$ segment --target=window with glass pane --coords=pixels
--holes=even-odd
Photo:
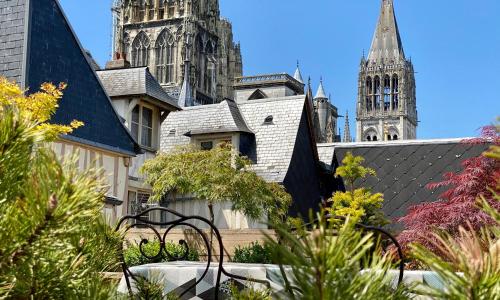
[[[131,213],[136,215],[141,213],[148,209],[148,204],[150,196],[151,195],[147,193],[137,192],[133,192],[129,191],[129,200],[131,196],[135,197],[135,199],[133,199],[133,205],[134,209]],[[142,216],[138,218],[144,221],[148,221],[150,217],[149,214],[147,214]]]
[[[136,105],[132,112],[131,129],[132,136],[134,137],[137,142],[139,139],[139,133],[140,111],[140,107],[137,105]]]
[[[137,193],[133,191],[129,191],[128,194],[128,214],[137,214],[138,212],[138,208],[136,199]]]
[[[132,45],[132,66],[138,67],[139,66],[147,66],[149,61],[148,53],[149,49],[150,42],[148,37],[142,30],[136,37],[133,42]]]
[[[174,81],[173,75],[174,67],[174,44],[175,42],[173,36],[169,34],[165,29],[160,35],[157,40],[156,47],[156,67],[157,77],[160,83],[169,83]]]
[[[153,125],[153,112],[150,108],[142,107],[142,124],[141,139],[141,143],[143,146],[152,147]]]
[[[211,150],[213,147],[213,142],[211,141],[207,141],[205,142],[201,142],[200,145],[201,146],[201,150]]]

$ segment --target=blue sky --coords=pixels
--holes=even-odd
[[[406,55],[412,59],[416,70],[417,92],[417,104],[420,122],[418,129],[418,138],[442,138],[476,136],[480,127],[492,123],[500,113],[500,20],[500,0],[471,0],[395,0],[396,13]],[[342,114],[349,110],[351,118],[351,132],[355,131],[354,115],[359,63],[363,50],[368,52],[380,9],[380,0],[221,0],[221,14],[232,21],[235,41],[241,41],[245,75],[279,72],[293,73],[297,58],[300,62],[303,76],[311,76],[315,91],[322,75],[327,92],[332,94],[333,102]],[[60,0],[72,24],[82,43],[102,66],[109,59],[111,46],[111,27],[110,0]]]

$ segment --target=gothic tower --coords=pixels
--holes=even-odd
[[[327,97],[324,88],[323,84],[323,80],[321,79],[317,92],[313,99],[314,113],[314,123],[317,143],[327,143],[340,142],[340,137],[337,133],[337,125],[338,113],[337,108],[331,102],[331,97]]]
[[[406,60],[394,11],[393,0],[382,0],[381,12],[375,32],[368,57],[361,60],[358,85],[357,116],[357,124],[356,141],[381,141],[405,139],[416,139],[416,130],[418,121],[416,105],[416,89],[413,66],[411,60]]]
[[[168,93],[177,98],[181,92],[185,74],[188,74],[192,90],[193,104],[207,104],[220,102],[225,98],[232,98],[234,78],[242,76],[242,62],[240,46],[233,42],[232,26],[230,22],[220,17],[219,0],[115,0],[113,7],[114,22],[113,55],[114,61],[129,61],[132,67],[148,67],[164,89]],[[192,38],[192,46],[189,52],[186,46],[187,34]],[[183,65],[189,61],[189,69],[187,73]],[[110,67],[118,67],[121,65],[110,63]],[[187,50],[190,57],[186,57]]]

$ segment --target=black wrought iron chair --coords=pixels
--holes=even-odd
[[[365,230],[374,232],[384,236],[389,239],[391,243],[395,246],[399,257],[399,261],[398,265],[399,269],[398,282],[397,281],[398,286],[402,283],[404,275],[404,267],[405,259],[403,251],[401,246],[395,237],[386,230],[382,228],[371,226],[366,225],[359,223],[356,226]]]
[[[397,285],[399,286],[402,282],[404,277],[404,263],[405,257],[401,246],[395,237],[386,230],[382,228],[373,226],[366,225],[361,223],[356,223],[355,225],[356,227],[364,230],[373,232],[386,237],[396,248],[399,258],[398,268],[399,270]],[[280,264],[280,269],[282,274],[284,278],[285,288],[293,294],[293,290],[297,290],[297,287],[292,286],[290,282],[287,278],[284,268]],[[327,221],[336,219],[341,221],[345,221],[346,219],[345,217],[339,216],[326,215],[325,218]],[[313,226],[319,222],[319,220],[314,221],[303,225],[305,229]],[[296,228],[291,230],[298,230]]]
[[[169,253],[166,248],[166,239],[169,233],[176,227],[185,227],[190,228],[196,232],[202,239],[207,251],[207,258],[205,270],[199,279],[185,289],[182,293],[176,296],[181,298],[197,286],[207,274],[212,264],[214,253],[209,240],[203,230],[189,222],[195,221],[199,221],[207,225],[212,231],[215,238],[214,242],[218,245],[219,249],[217,267],[217,272],[216,283],[214,291],[214,299],[220,299],[219,294],[221,286],[221,278],[222,274],[230,278],[245,281],[263,284],[270,288],[270,283],[267,281],[254,279],[232,274],[225,270],[223,263],[224,257],[224,249],[221,235],[217,227],[207,219],[199,216],[186,216],[171,209],[160,207],[156,207],[144,211],[136,215],[129,215],[122,217],[116,227],[116,231],[121,230],[122,226],[126,226],[124,231],[126,232],[135,227],[152,231],[155,240],[159,241],[160,245],[159,252],[154,256],[147,255],[144,251],[144,245],[150,242],[148,239],[142,239],[139,245],[139,250],[142,256],[150,260],[159,260],[165,252],[170,261],[177,261],[186,260],[189,253],[189,248],[188,243],[184,240],[180,240],[179,244],[184,248],[184,252],[182,256],[176,257]],[[134,292],[132,286],[132,281],[138,282],[141,278],[137,275],[131,272],[125,261],[122,243],[120,251],[120,256],[122,269],[130,296],[134,298]],[[159,222],[148,220],[143,217],[148,215],[153,212],[162,212],[173,215],[176,220],[165,222]],[[161,230],[165,230],[162,235],[156,226],[160,226]]]

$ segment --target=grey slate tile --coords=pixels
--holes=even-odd
[[[325,155],[319,157],[323,163],[331,166],[335,159],[340,162],[349,150],[355,155],[360,155],[364,157],[366,166],[376,169],[378,179],[370,178],[356,182],[358,186],[367,186],[372,188],[374,192],[384,192],[384,199],[383,212],[390,218],[396,218],[405,215],[410,206],[425,202],[437,201],[440,194],[446,189],[430,190],[426,188],[429,183],[443,181],[442,175],[447,172],[456,172],[462,169],[461,162],[465,159],[480,155],[489,145],[475,145],[463,144],[460,140],[456,140],[432,141],[404,141],[388,143],[380,143],[370,145],[366,143],[358,144],[332,144],[318,147],[320,153],[326,153],[329,147],[329,153],[334,153],[334,160],[327,161],[329,157]]]

